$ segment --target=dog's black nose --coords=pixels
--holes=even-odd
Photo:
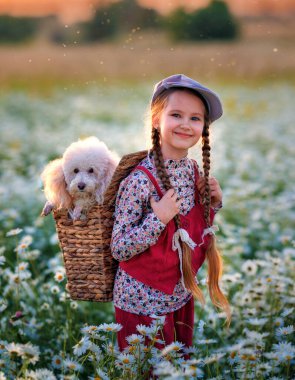
[[[79,185],[77,185],[79,189],[79,190],[83,190],[85,187],[86,186],[85,183],[81,182],[79,183],[77,184]]]

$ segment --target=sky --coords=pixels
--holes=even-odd
[[[0,14],[8,14],[16,16],[42,16],[55,14],[64,22],[72,23],[71,22],[87,20],[92,16],[96,7],[104,2],[117,1],[115,0],[26,0],[0,0]],[[287,15],[292,12],[295,16],[295,0],[225,0],[234,14],[241,16],[246,15],[259,15],[264,14],[283,15]],[[184,6],[188,9],[196,9],[205,6],[210,0],[137,0],[141,5],[153,8],[164,14],[168,13],[172,10],[180,6]]]

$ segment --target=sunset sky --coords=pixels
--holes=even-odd
[[[95,8],[100,4],[110,2],[110,0],[31,0],[0,0],[0,14],[8,14],[18,16],[42,16],[52,14],[56,14],[64,22],[70,23],[77,21],[85,20],[91,17]],[[266,13],[269,14],[276,14],[280,15],[285,14],[295,13],[295,0],[226,0],[233,12],[237,15],[257,15]],[[179,6],[184,6],[188,9],[195,9],[207,5],[210,0],[137,0],[141,5],[156,9],[162,13],[167,13]]]

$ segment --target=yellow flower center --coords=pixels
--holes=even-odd
[[[123,361],[124,364],[129,364],[130,362],[131,361],[127,358],[124,358]]]

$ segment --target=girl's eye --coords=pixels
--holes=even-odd
[[[195,121],[199,121],[201,119],[198,117],[192,117],[192,120]]]
[[[88,171],[88,173],[93,173],[94,172],[93,168],[90,168]]]
[[[173,113],[172,116],[178,118],[180,117],[180,114],[177,113]]]
[[[74,173],[78,173],[79,171],[78,167],[77,169],[76,167],[74,170]]]

